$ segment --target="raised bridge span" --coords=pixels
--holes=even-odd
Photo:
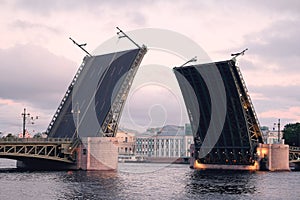
[[[194,136],[194,147],[191,149],[193,157],[191,167],[199,169],[223,169],[256,170],[262,168],[266,168],[272,170],[288,170],[288,149],[287,145],[270,146],[263,143],[259,122],[241,72],[236,62],[236,56],[233,59],[222,61],[189,66],[175,67],[174,71],[183,95]],[[281,157],[282,161],[277,158]]]
[[[14,159],[18,161],[18,167],[37,169],[115,169],[117,162],[117,151],[113,144],[118,125],[122,110],[135,75],[143,58],[147,51],[146,45],[135,49],[93,56],[89,54],[84,59],[70,84],[49,125],[46,132],[49,138],[44,139],[16,139],[10,138],[4,139],[0,139],[0,157]],[[103,155],[99,155],[99,151],[103,151]],[[103,159],[105,163],[101,163],[99,159]],[[109,168],[104,166],[109,164]],[[109,158],[113,158],[111,162]]]

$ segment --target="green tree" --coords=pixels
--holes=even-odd
[[[285,138],[285,143],[291,146],[300,146],[300,124],[298,121],[297,123],[289,124],[285,125],[283,132],[284,133],[283,138],[284,140]]]
[[[40,132],[36,134],[32,137],[35,138],[42,138],[42,133],[41,134]]]
[[[9,140],[13,140],[17,138],[17,136],[11,133],[6,134],[8,135],[1,137]]]

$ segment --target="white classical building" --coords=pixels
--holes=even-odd
[[[145,133],[136,137],[136,154],[141,155],[147,157],[175,158],[184,157],[190,157],[190,145],[193,144],[193,137],[189,123],[184,126],[167,125],[161,128],[150,129]]]

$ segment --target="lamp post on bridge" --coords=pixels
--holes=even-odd
[[[20,115],[22,115],[23,123],[23,138],[25,138],[26,129],[25,124],[26,124],[26,120],[29,116],[30,118],[30,113],[26,113],[26,108],[24,108],[24,112]]]
[[[280,135],[280,119],[278,119],[278,123],[274,123],[274,126],[276,126],[277,124],[278,128],[278,143],[280,143],[280,138],[281,140]]]
[[[278,119],[278,125],[277,123],[278,127],[278,143],[280,143],[280,138],[281,140],[280,135],[280,119]]]
[[[32,122],[30,123],[34,124],[33,119],[34,121],[34,118],[32,117],[30,117],[30,113],[26,113],[26,108],[24,108],[24,112],[20,114],[23,116],[22,117],[23,127],[23,133],[22,131],[23,135],[23,138],[25,138],[26,130],[26,121],[28,118],[32,120]],[[38,116],[37,115],[35,119],[36,119],[38,119]]]

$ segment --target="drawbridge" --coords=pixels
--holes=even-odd
[[[116,169],[117,157],[117,149],[112,146],[122,111],[135,75],[147,50],[146,46],[139,46],[120,30],[122,34],[135,44],[138,48],[101,55],[92,55],[85,51],[88,55],[84,57],[83,61],[67,89],[46,131],[48,138],[39,140],[0,139],[0,157],[15,159],[22,162],[27,167],[47,169],[90,169],[94,170],[105,169]],[[264,155],[265,147],[260,146],[263,142],[259,123],[243,77],[234,57],[230,60],[196,65],[177,67],[173,68],[184,99],[194,136],[194,149],[191,153],[195,163],[210,165],[245,166],[255,166],[258,156]],[[83,45],[77,44],[81,49]],[[217,71],[211,71],[212,67]],[[215,89],[210,87],[216,85]],[[210,86],[206,85],[209,81]]]
[[[254,165],[258,143],[263,143],[259,123],[256,114],[243,78],[239,68],[236,63],[235,57],[234,59],[218,62],[195,65],[180,67],[175,67],[174,71],[183,95],[194,134],[194,149],[193,158],[199,163],[203,164],[226,165]],[[213,100],[209,89],[206,83],[207,80],[214,82],[213,78],[205,79],[206,74],[201,72],[209,71],[214,67],[221,76],[220,80],[225,89],[225,97]],[[221,120],[215,120],[211,119],[212,114],[220,118],[220,114],[218,110],[213,111],[212,106],[213,102],[219,104],[224,103],[225,116],[225,120],[219,135],[215,140],[215,144],[209,143],[209,145],[205,144],[205,138],[209,138],[214,137],[215,133],[207,134],[210,126],[214,127]],[[212,88],[217,91],[223,88]],[[191,94],[195,94],[195,98],[191,98]],[[206,154],[200,154],[201,150]]]
[[[114,137],[115,135],[122,110],[134,77],[141,62],[143,57],[147,51],[145,45],[140,49],[136,49],[96,56],[86,56],[83,62],[79,68],[61,102],[48,127],[47,132],[48,136],[52,138],[72,138],[80,136],[85,137]]]
[[[104,151],[112,147],[108,145],[114,140],[97,139],[92,143],[90,139],[86,139],[86,146],[80,146],[82,143],[82,138],[110,138],[115,136],[122,111],[124,105],[134,78],[137,71],[147,50],[146,46],[139,46],[128,37],[122,30],[118,29],[120,37],[126,37],[135,44],[138,48],[101,55],[92,55],[70,38],[77,45],[87,53],[70,84],[57,109],[46,131],[48,138],[44,139],[0,139],[0,158],[8,158],[20,161],[25,167],[43,169],[76,169],[80,168],[88,169],[87,164],[92,170],[91,163],[94,155],[90,155],[87,148],[102,142]],[[95,168],[104,163],[99,163]],[[83,163],[86,166],[82,167]]]

